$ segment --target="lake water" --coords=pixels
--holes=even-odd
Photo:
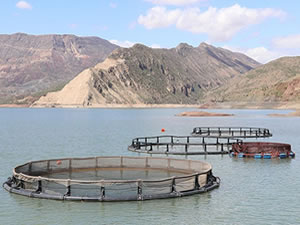
[[[33,160],[67,157],[77,157],[115,155],[127,155],[136,156],[137,154],[126,150],[133,137],[159,135],[162,128],[166,130],[165,134],[188,135],[195,126],[244,126],[265,127],[270,129],[274,136],[267,141],[290,143],[296,155],[295,159],[272,160],[236,159],[226,156],[189,156],[188,159],[197,159],[206,161],[212,164],[214,175],[221,177],[221,186],[211,192],[182,198],[139,202],[115,202],[99,203],[75,202],[33,199],[8,193],[4,189],[0,189],[0,224],[95,224],[230,224],[300,224],[300,118],[283,118],[267,117],[268,113],[280,112],[284,113],[289,111],[261,110],[206,110],[208,111],[232,113],[237,116],[231,117],[209,117],[195,118],[177,117],[173,115],[188,109],[0,109],[0,179],[1,185],[12,173],[12,167]]]
[[[138,180],[136,179],[147,180],[160,179],[167,178],[175,176],[183,176],[190,173],[183,173],[165,170],[155,170],[147,169],[149,170],[141,169],[130,169],[126,168],[122,169],[118,168],[104,168],[106,169],[101,168],[96,170],[94,168],[88,170],[84,169],[84,170],[69,172],[71,171],[66,171],[54,173],[39,175],[47,178],[62,179],[85,180],[94,180],[98,181],[103,179],[104,180]]]

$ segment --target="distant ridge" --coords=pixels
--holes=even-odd
[[[118,47],[105,40],[98,37],[80,37],[73,35],[58,35],[54,34],[46,35],[30,35],[22,33],[7,35],[0,35],[0,104],[7,103],[29,103],[36,99],[48,91],[60,89],[80,72],[84,69],[95,65],[106,58],[108,54]]]
[[[50,93],[40,98],[34,105],[39,107],[68,106],[77,106],[81,107],[102,105],[109,104],[198,104],[203,100],[203,96],[207,91],[222,85],[234,77],[242,74],[256,67],[261,64],[241,53],[235,53],[225,49],[219,48],[203,43],[196,48],[184,43],[180,43],[176,48],[168,49],[153,49],[140,44],[137,44],[130,48],[120,48],[112,52],[104,62],[97,65],[82,72],[65,86],[61,91]]]
[[[300,56],[296,57],[283,57],[270,62],[246,73],[242,76],[236,77],[223,86],[216,89],[208,93],[206,97],[207,101],[219,103],[233,102],[237,103],[242,102],[244,106],[250,103],[252,105],[267,105],[272,107],[272,103],[277,106],[288,103],[292,104],[297,103],[294,107],[300,107]]]

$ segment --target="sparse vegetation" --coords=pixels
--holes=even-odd
[[[217,100],[223,97],[226,101],[230,102],[234,101],[239,102],[249,102],[254,101],[258,103],[261,102],[294,102],[299,100],[300,92],[300,57],[283,57],[250,71],[243,76],[236,77],[223,86],[206,94],[206,99],[209,99],[210,95],[216,96]]]

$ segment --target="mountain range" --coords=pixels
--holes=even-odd
[[[168,49],[153,49],[140,44],[137,44],[130,48],[120,48],[113,51],[105,60],[105,61],[85,70],[68,83],[61,91],[49,93],[41,98],[33,105],[37,106],[93,106],[109,104],[199,104],[203,99],[204,94],[211,89],[221,86],[233,78],[241,76],[244,73],[260,65],[259,63],[243,54],[232,52],[228,50],[203,43],[197,47],[193,47],[187,44],[181,43],[176,48]]]
[[[260,66],[246,73],[242,76],[236,77],[232,79],[221,87],[209,91],[206,95],[206,102],[225,103],[243,103],[239,106],[245,105],[262,106],[268,105],[269,107],[280,106],[289,103],[295,104],[296,103],[300,103],[300,56],[294,57],[283,57]]]
[[[62,107],[66,106],[87,107],[104,107],[110,105],[129,105],[176,104],[183,105],[204,103],[204,107],[217,107],[221,106],[242,108],[247,107],[267,107],[272,108],[287,105],[291,108],[300,108],[300,57],[284,57],[262,65],[246,55],[203,43],[196,47],[183,43],[174,48],[168,49],[158,49],[150,48],[141,44],[137,44],[130,48],[122,48],[98,37],[80,37],[73,35],[30,35],[22,33],[7,35],[0,35],[0,104],[24,104],[39,107]]]
[[[104,60],[117,46],[105,40],[98,37],[80,37],[73,35],[30,35],[22,33],[7,35],[0,35],[0,104],[9,103],[31,103],[42,95],[50,91],[61,89],[66,83],[72,79],[83,70],[96,64]]]

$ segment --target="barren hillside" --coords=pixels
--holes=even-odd
[[[27,103],[32,101],[48,91],[61,89],[65,84],[76,76],[80,72],[84,69],[95,65],[99,62],[104,60],[117,46],[107,41],[97,37],[79,37],[72,35],[29,35],[22,33],[18,33],[10,35],[0,35],[0,104],[7,103]]]
[[[130,48],[121,48],[114,51],[110,55],[104,62],[84,71],[64,87],[61,91],[47,94],[34,104],[36,106],[52,106],[67,105],[88,106],[102,104],[196,104],[201,102],[204,94],[209,90],[219,86],[236,76],[238,76],[259,65],[256,61],[242,54],[233,52],[203,43],[195,48],[186,44],[180,44],[176,48],[168,49],[153,49],[140,44],[137,44]]]

